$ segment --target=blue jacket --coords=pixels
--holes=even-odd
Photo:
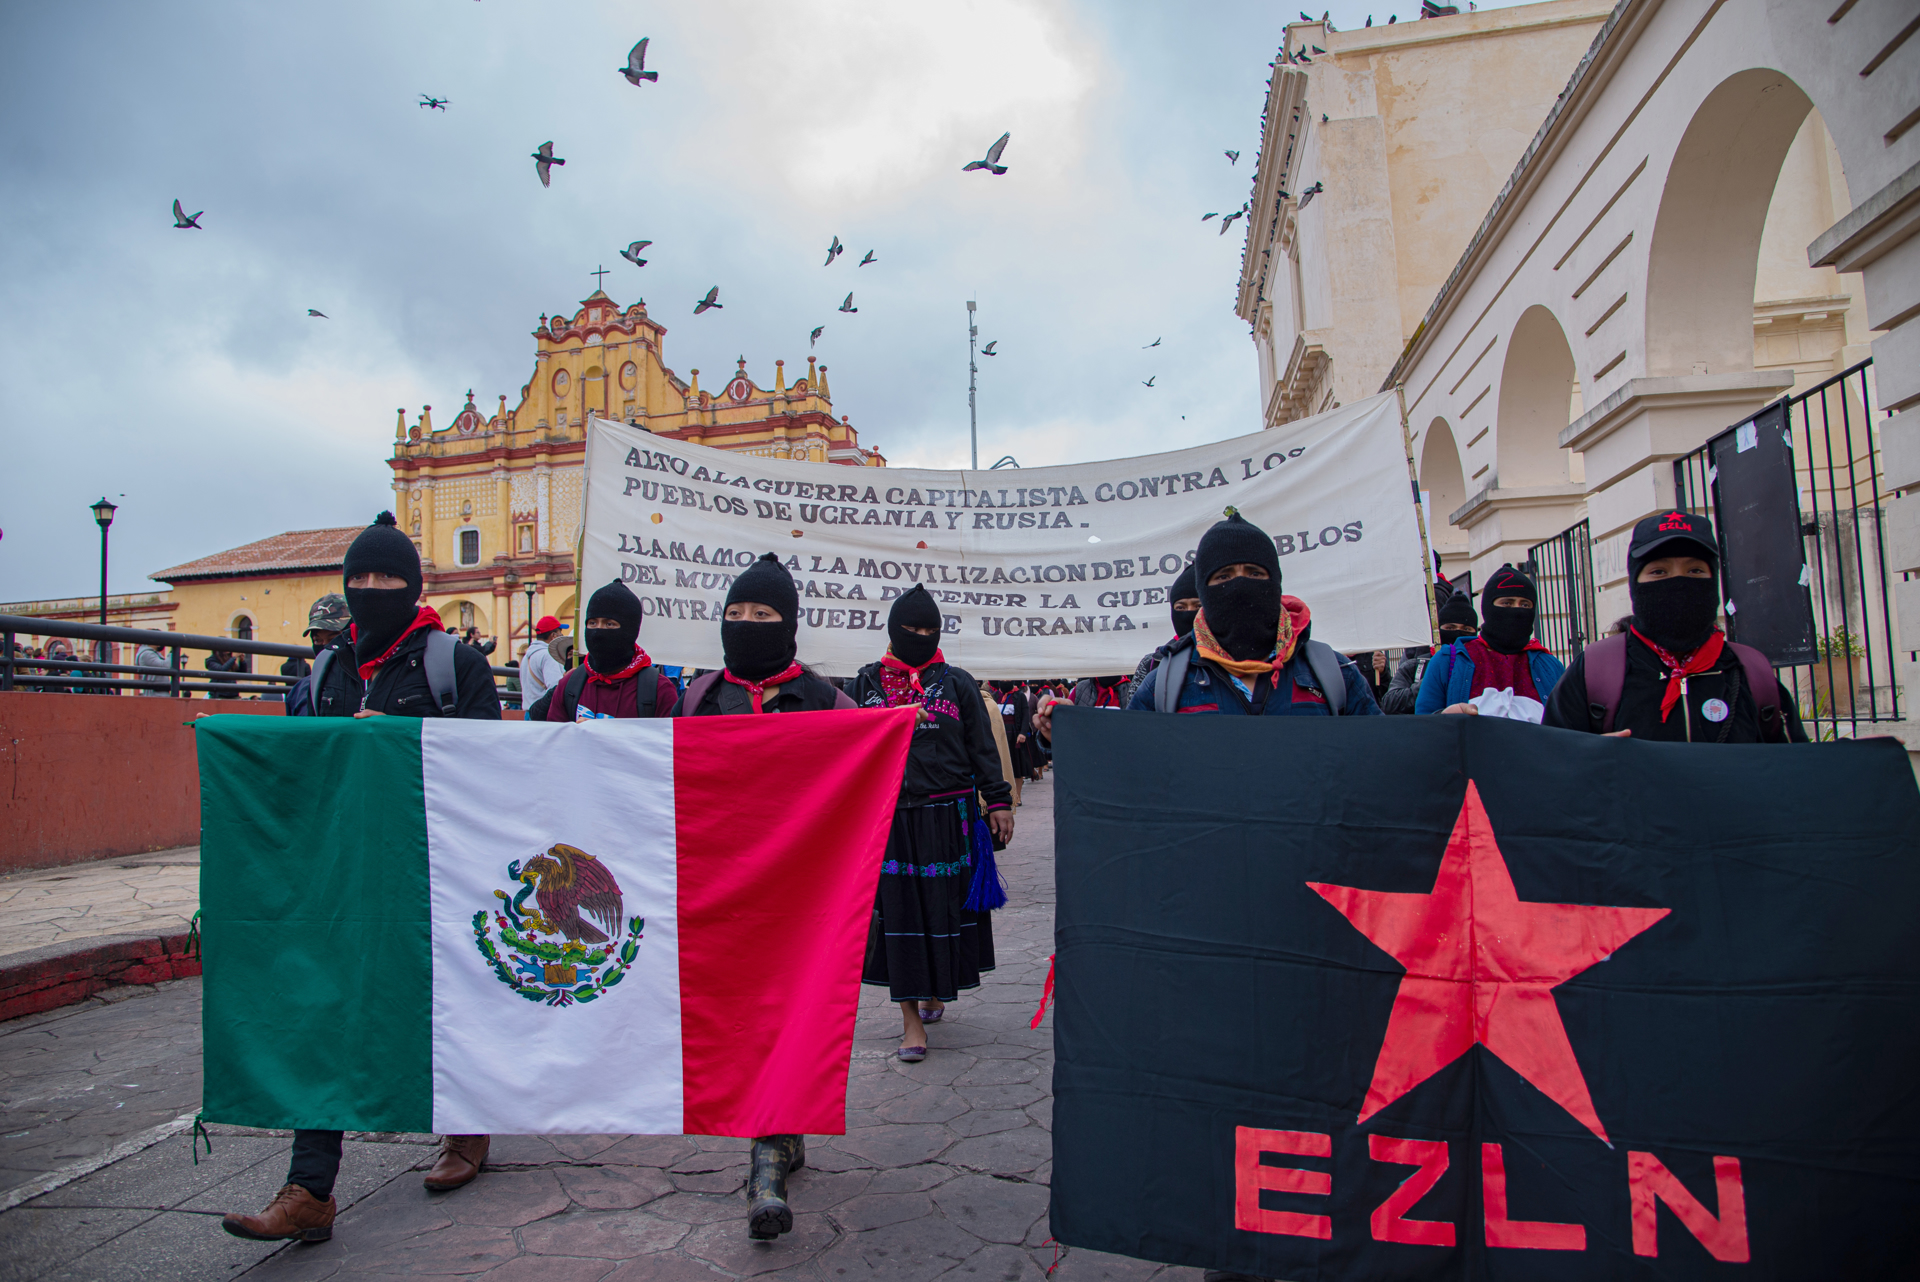
[[[1414,711],[1418,714],[1438,713],[1448,706],[1469,700],[1476,667],[1466,648],[1467,642],[1453,641],[1441,647],[1432,655],[1421,683]],[[1528,655],[1530,674],[1542,704],[1546,702],[1566,670],[1556,655],[1544,650],[1529,650]]]
[[[1247,715],[1249,711],[1222,671],[1197,656],[1191,661],[1177,706],[1178,713]],[[1382,715],[1368,685],[1353,662],[1343,654],[1337,656],[1345,686],[1344,716]],[[1278,690],[1268,695],[1262,715],[1329,716],[1331,712],[1323,701],[1293,701],[1292,687],[1282,684]],[[1168,671],[1164,663],[1152,671],[1136,686],[1127,711],[1154,711],[1156,681]],[[1319,685],[1303,654],[1297,652],[1285,668],[1293,686],[1319,694]]]

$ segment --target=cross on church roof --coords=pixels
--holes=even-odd
[[[596,289],[603,289],[603,281],[604,275],[608,274],[608,270],[603,267],[598,267],[594,272],[588,273],[596,276],[597,282]]]

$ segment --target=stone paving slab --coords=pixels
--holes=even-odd
[[[17,873],[0,878],[0,955],[105,936],[145,934],[164,937],[184,933],[199,903],[199,847],[185,848]]]
[[[1052,1053],[1050,1026],[1029,1029],[1052,951],[1052,784],[1027,785],[1014,842],[1000,857],[1011,903],[993,918],[998,968],[928,1031],[932,1052],[920,1065],[898,1062],[899,1014],[882,989],[863,989],[849,1078],[847,1135],[809,1138],[807,1168],[791,1179],[795,1230],[770,1244],[747,1239],[743,1198],[748,1142],[716,1137],[496,1136],[486,1174],[463,1190],[434,1195],[419,1184],[430,1137],[350,1138],[338,1196],[343,1206],[332,1242],[282,1245],[241,1243],[218,1230],[217,1212],[259,1209],[284,1180],[287,1139],[277,1134],[216,1126],[213,1156],[194,1168],[179,1136],[0,1215],[0,1279],[137,1278],[147,1282],[246,1275],[252,1282],[482,1276],[493,1282],[712,1282],[735,1277],[819,1282],[948,1278],[968,1282],[1067,1282],[1199,1282],[1200,1272],[1053,1246],[1047,1233]],[[198,980],[160,986],[132,1018],[98,1002],[17,1023],[30,1037],[0,1023],[0,1106],[10,1109],[13,1089],[43,1111],[36,1148],[19,1149],[20,1170],[111,1141],[126,1101],[104,1087],[106,1078],[169,1080],[174,1092],[151,1101],[154,1112],[190,1110],[198,1094]],[[123,1070],[138,1059],[150,1066],[145,1078]]]

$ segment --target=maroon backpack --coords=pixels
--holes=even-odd
[[[1584,650],[1584,674],[1590,708],[1603,710],[1601,733],[1611,733],[1623,693],[1627,654],[1627,634],[1609,635]],[[1758,707],[1763,741],[1785,742],[1777,678],[1771,664],[1761,652],[1751,647],[1729,641],[1725,644],[1739,660],[1748,687]]]

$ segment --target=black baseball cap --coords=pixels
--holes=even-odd
[[[1717,567],[1719,548],[1710,523],[1707,518],[1676,510],[1643,518],[1634,528],[1627,551],[1628,563],[1633,573],[1637,574],[1639,566],[1659,553],[1666,555],[1698,555]]]

